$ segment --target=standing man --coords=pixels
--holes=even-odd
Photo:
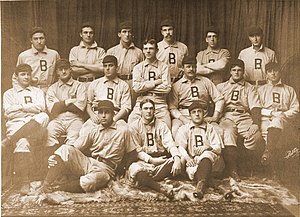
[[[170,199],[174,199],[173,190],[160,185],[157,181],[160,181],[169,176],[177,176],[181,171],[180,154],[173,140],[171,132],[165,123],[155,118],[155,103],[150,99],[143,99],[140,103],[141,118],[135,121],[130,124],[132,139],[135,146],[136,144],[139,161],[134,163],[129,167],[128,172],[130,180],[139,184],[137,185],[148,187],[158,192],[160,192]]]
[[[253,86],[244,80],[244,72],[245,68],[243,60],[236,59],[230,63],[230,72],[231,76],[229,80],[216,86],[224,97],[225,102],[223,116],[220,121],[220,125],[224,130],[224,143],[225,147],[223,150],[223,156],[227,170],[230,176],[237,181],[241,181],[237,171],[237,160],[238,156],[237,149],[237,136],[239,135],[244,138],[244,145],[251,155],[254,162],[259,162],[258,157],[260,160],[264,147],[264,142],[260,132],[261,114],[260,116],[261,106],[257,92],[254,86]]]
[[[17,65],[23,64],[27,64],[31,66],[32,70],[32,74],[31,85],[36,86],[42,89],[45,93],[50,85],[54,83],[55,77],[55,65],[56,61],[60,58],[58,52],[54,50],[47,48],[46,43],[46,34],[44,30],[40,27],[34,27],[30,33],[30,39],[32,46],[31,48],[19,54],[17,62]],[[18,83],[16,77],[13,77],[13,86]]]
[[[131,153],[135,152],[135,148],[130,141],[130,136],[126,125],[115,123],[113,119],[115,109],[112,102],[107,100],[101,100],[96,108],[100,121],[99,125],[92,129],[83,143],[76,143],[71,146],[67,145],[63,145],[53,153],[55,154],[48,158],[49,169],[43,185],[39,192],[45,193],[52,191],[51,186],[55,180],[62,176],[67,176],[68,180],[66,183],[61,183],[58,190],[61,190],[71,192],[94,192],[107,185],[108,182],[115,177],[115,170],[122,159],[125,153]]]
[[[262,134],[266,141],[266,148],[264,153],[262,157],[262,163],[265,164],[271,163],[273,170],[276,163],[280,163],[279,156],[280,148],[278,143],[282,135],[282,132],[287,125],[289,121],[296,117],[299,112],[299,102],[295,90],[291,87],[287,85],[282,83],[281,78],[281,74],[279,64],[272,62],[265,65],[265,70],[267,73],[267,79],[268,83],[258,88],[259,97],[262,104],[262,108],[261,112],[262,118],[262,125],[261,123]]]
[[[189,113],[188,108],[194,100],[200,100],[201,103],[204,109],[204,120],[209,123],[218,121],[224,102],[223,98],[219,92],[216,87],[208,78],[201,76],[196,76],[196,57],[188,56],[183,59],[184,75],[179,81],[172,85],[172,89],[169,96],[169,104],[170,112],[173,118],[172,123],[172,133],[175,138],[177,131],[181,125],[186,124],[190,122],[190,117]],[[212,117],[208,117],[208,106],[210,99],[215,103],[215,106]]]
[[[161,33],[163,37],[163,40],[158,43],[158,46],[157,59],[167,64],[168,66],[169,72],[171,79],[172,84],[181,78],[183,74],[182,63],[183,58],[188,55],[188,50],[187,46],[183,43],[178,41],[176,41],[175,34],[175,26],[173,21],[168,19],[162,21],[160,25],[161,29]]]
[[[222,140],[220,136],[211,124],[204,122],[204,111],[200,101],[194,101],[188,108],[191,118],[191,122],[180,127],[176,136],[175,141],[177,146],[179,146],[179,151],[182,157],[183,166],[186,170],[187,173],[190,180],[195,180],[197,184],[196,191],[193,195],[201,200],[203,197],[209,181],[213,166],[215,166],[215,162],[220,159],[221,149],[223,145]]]
[[[263,45],[263,30],[259,27],[252,27],[249,31],[249,39],[252,45],[252,46],[242,50],[237,58],[244,61],[245,65],[245,74],[244,76],[246,81],[253,85],[260,86],[266,84],[266,76],[265,65],[270,62],[277,62],[276,56],[274,51],[268,48]]]
[[[37,158],[40,153],[37,152],[42,142],[43,134],[48,123],[49,119],[48,115],[46,113],[44,92],[39,88],[31,86],[32,68],[27,64],[21,64],[16,67],[15,74],[16,83],[13,88],[10,89],[5,92],[3,98],[3,105],[4,115],[6,119],[7,137],[2,143],[2,147],[6,148],[9,147],[14,147],[14,171],[16,175],[16,180],[18,184],[21,184],[20,194],[25,195],[29,192],[30,177],[35,173],[33,166],[34,164],[38,164],[41,162],[36,162]]]
[[[196,57],[197,61],[197,74],[199,74],[207,77],[216,85],[220,83],[221,83],[227,79],[226,74],[226,68],[227,64],[230,59],[230,54],[228,50],[220,48],[219,43],[218,45],[219,35],[219,30],[212,26],[207,29],[206,34],[206,41],[208,45],[207,49],[204,50],[199,52]]]
[[[103,76],[103,70],[102,61],[105,55],[105,50],[97,45],[97,43],[94,39],[94,28],[91,24],[85,23],[80,27],[80,33],[81,41],[79,45],[74,47],[70,50],[69,59],[75,79],[81,82],[91,82],[96,79]]]
[[[128,123],[132,123],[133,121],[137,119],[141,116],[140,109],[140,102],[145,98],[150,98],[155,104],[156,108],[155,113],[155,117],[166,123],[169,128],[171,128],[171,122],[170,115],[166,101],[166,97],[170,91],[171,87],[170,75],[168,71],[168,66],[164,63],[156,58],[156,56],[158,49],[155,39],[145,40],[143,47],[143,52],[146,58],[145,60],[134,67],[133,74],[133,90],[139,95],[137,101],[133,110],[129,117]]]
[[[130,88],[132,102],[132,106],[134,106],[137,98],[136,93],[133,91],[132,86],[132,73],[134,66],[143,61],[143,53],[140,49],[135,46],[133,42],[133,38],[132,23],[128,21],[125,21],[121,23],[120,22],[118,36],[120,39],[120,43],[112,48],[108,49],[107,54],[110,55],[117,57],[118,63],[118,77],[125,81],[126,81]]]
[[[65,59],[59,59],[56,64],[56,72],[59,80],[55,83],[49,87],[46,97],[46,102],[47,108],[53,119],[50,122],[47,128],[48,130],[48,136],[47,147],[51,147],[51,154],[54,150],[52,148],[56,149],[59,144],[58,138],[62,135],[66,134],[66,145],[72,145],[79,136],[79,132],[83,124],[83,113],[85,109],[87,100],[86,99],[86,89],[85,85],[78,81],[72,79],[72,70],[69,61]]]

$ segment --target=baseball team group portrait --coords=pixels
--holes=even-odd
[[[13,1],[1,2],[1,178],[2,196],[1,209],[3,216],[137,216],[184,216],[300,216],[299,200],[300,190],[300,123],[299,119],[300,69],[300,3],[296,0],[229,0],[85,0],[46,0],[42,1]]]

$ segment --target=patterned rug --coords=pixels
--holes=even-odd
[[[14,191],[2,197],[2,216],[108,216],[209,216],[270,216],[281,217],[285,216],[289,217],[293,215],[286,210],[282,205],[298,205],[297,198],[286,189],[274,181],[255,178],[251,178],[238,183],[231,179],[215,180],[208,189],[203,199],[199,200],[193,197],[193,193],[195,189],[195,185],[191,182],[185,181],[166,180],[161,183],[164,185],[172,185],[175,192],[175,197],[174,201],[170,201],[159,193],[154,192],[147,189],[139,189],[134,186],[131,186],[123,179],[111,182],[108,187],[94,193],[79,194],[75,194],[59,191],[48,194],[44,197],[41,205],[37,205],[36,201],[41,198],[35,194],[35,189],[39,188],[40,182],[35,182],[31,183],[31,195],[27,196],[21,196]]]

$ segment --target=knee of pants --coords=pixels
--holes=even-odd
[[[213,122],[212,124],[214,128],[221,137],[223,140],[224,136],[224,129],[217,124],[218,123]]]
[[[80,177],[80,185],[85,192],[94,192],[100,189],[105,186],[109,182],[110,178],[109,174],[105,172],[95,172],[93,173],[87,174],[83,176]]]
[[[237,136],[237,132],[232,128],[230,129],[224,129],[223,131],[224,135],[223,133],[224,146],[236,146]]]
[[[45,112],[41,112],[43,113],[40,113],[34,116],[34,120],[39,123],[42,127],[46,127],[48,125],[49,121],[49,117]]]
[[[63,145],[57,149],[54,154],[55,154],[61,157],[63,161],[68,161],[70,154],[71,156],[74,151],[75,153],[75,147],[68,145]]]
[[[282,118],[274,117],[268,127],[269,128],[276,128],[283,129],[284,121]]]
[[[23,152],[21,153],[26,152],[30,152],[30,145],[29,141],[25,138],[21,138],[20,140],[16,142],[16,146],[14,152],[14,153]]]
[[[133,163],[129,166],[128,171],[129,178],[132,180],[135,180],[136,174],[141,171],[144,171],[143,167],[137,162]]]

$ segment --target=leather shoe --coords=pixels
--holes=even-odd
[[[241,181],[240,177],[237,172],[238,171],[233,170],[235,171],[233,171],[230,173],[230,177],[232,177],[236,182],[240,182]]]
[[[167,188],[167,186],[162,186],[160,190],[161,193],[165,195],[165,196],[171,200],[175,199],[174,198],[174,192],[172,188]]]
[[[270,160],[271,156],[269,151],[267,150],[265,150],[261,158],[261,164],[264,166],[266,166],[270,164]]]
[[[196,192],[193,193],[194,197],[199,198],[197,199],[202,199],[205,193],[206,187],[206,182],[204,180],[200,180],[197,184],[196,188]]]

